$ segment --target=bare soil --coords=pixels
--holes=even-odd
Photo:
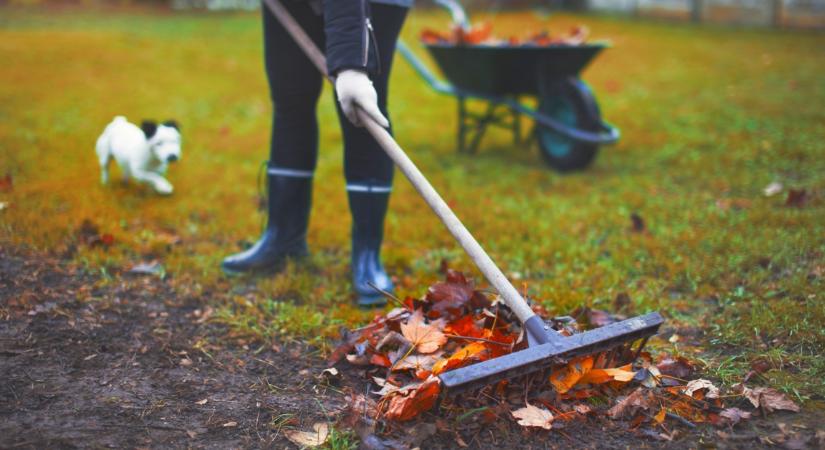
[[[313,349],[300,343],[285,345],[237,344],[222,326],[206,320],[209,292],[179,296],[170,284],[157,278],[116,274],[114,279],[102,284],[100,275],[89,275],[53,257],[0,248],[0,448],[282,448],[296,448],[282,433],[288,428],[310,430],[313,423],[340,421],[353,392],[365,392],[364,373],[356,368],[343,368],[341,378],[332,381],[320,375],[326,365]],[[458,448],[626,448],[630,447],[711,448],[739,448],[774,444],[788,448],[814,448],[821,444],[815,435],[823,422],[822,414],[776,415],[724,430],[673,422],[666,425],[677,433],[666,437],[657,432],[630,429],[629,424],[596,417],[563,423],[552,432],[523,430],[502,412],[494,423],[483,423],[479,414],[459,418],[431,411],[412,424],[386,424],[360,434],[361,448]],[[352,432],[348,442],[359,441]]]

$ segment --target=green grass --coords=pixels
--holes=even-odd
[[[702,345],[678,348],[707,361],[711,375],[730,383],[740,380],[754,357],[771,357],[777,366],[760,381],[806,398],[825,395],[823,379],[825,234],[822,193],[825,188],[825,64],[822,34],[755,29],[731,29],[522,12],[491,15],[500,36],[548,28],[559,31],[581,22],[614,44],[582,74],[598,95],[604,115],[624,131],[620,144],[604,150],[589,171],[565,176],[544,169],[534,148],[514,148],[505,132],[491,133],[476,156],[457,155],[455,149],[455,100],[434,93],[399,59],[393,77],[391,100],[397,138],[504,270],[555,313],[566,313],[582,304],[609,309],[617,293],[628,292],[635,313],[661,309],[677,334],[692,329]],[[270,107],[262,63],[259,18],[256,14],[178,14],[141,10],[42,12],[4,9],[0,23],[0,171],[14,174],[15,190],[0,196],[10,207],[0,212],[0,242],[61,253],[70,249],[80,222],[88,217],[116,237],[111,249],[79,247],[72,258],[90,271],[115,279],[117,272],[135,262],[158,257],[180,293],[209,297],[232,333],[242,339],[308,338],[323,349],[341,326],[354,326],[372,317],[350,306],[348,273],[349,217],[343,188],[341,142],[329,89],[320,101],[321,147],[310,233],[313,258],[267,280],[226,280],[218,270],[219,260],[259,233],[256,175],[267,149]],[[157,198],[144,189],[99,186],[93,144],[102,127],[117,113],[134,119],[175,117],[184,125],[184,160],[169,173],[177,192],[170,198]],[[385,261],[399,280],[399,294],[419,296],[436,277],[441,259],[466,272],[475,270],[406,181],[398,177],[387,225]],[[764,198],[762,188],[772,181],[807,190],[812,200],[802,208],[784,207],[784,194]],[[423,27],[445,27],[444,13],[420,11],[411,15],[403,35],[411,43]],[[636,212],[646,221],[647,233],[631,233],[629,215]],[[180,244],[168,245],[169,234],[180,236]]]

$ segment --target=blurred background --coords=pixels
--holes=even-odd
[[[825,28],[825,0],[466,0],[461,3],[470,11],[505,9],[526,9],[543,8],[554,10],[601,13],[681,21],[702,22],[722,24],[751,25],[802,28]],[[1,0],[0,5],[32,5],[45,4],[90,6],[109,4],[113,5],[136,4],[161,5],[177,10],[197,9],[218,10],[257,10],[261,2],[257,0],[51,0]],[[431,0],[417,0],[417,8],[431,8],[435,6]]]

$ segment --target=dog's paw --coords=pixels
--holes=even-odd
[[[158,194],[165,195],[171,195],[173,192],[173,187],[170,183],[166,182],[160,182],[155,184],[155,190]]]

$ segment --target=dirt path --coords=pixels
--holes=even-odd
[[[290,418],[294,425],[324,420],[315,399],[334,408],[336,400],[312,389],[312,375],[298,375],[319,373],[322,364],[317,358],[301,357],[306,350],[296,346],[275,352],[268,348],[256,354],[242,349],[226,349],[210,343],[220,328],[197,322],[202,303],[194,298],[176,298],[163,283],[150,283],[141,278],[130,278],[116,287],[92,288],[97,280],[71,272],[53,260],[0,254],[0,292],[6,317],[0,323],[0,443],[0,448],[177,447],[223,448],[261,446],[287,447],[290,443],[270,424],[274,418]]]
[[[354,367],[342,370],[344,376],[331,386],[320,375],[325,363],[304,346],[234,348],[222,327],[204,320],[205,297],[177,297],[169,285],[152,278],[123,275],[105,284],[97,276],[83,275],[55,259],[0,250],[0,441],[0,448],[90,448],[113,447],[144,448],[296,448],[282,433],[287,427],[309,430],[313,423],[339,421],[350,399],[344,392],[363,392],[365,374]],[[382,449],[420,446],[424,448],[556,448],[699,447],[742,448],[773,443],[789,448],[814,448],[821,417],[780,415],[747,423],[748,429],[725,430],[670,424],[673,440],[600,417],[568,422],[549,432],[526,431],[507,419],[505,410],[500,420],[486,424],[471,416],[450,421],[432,411],[413,423],[379,426],[375,434],[361,435],[361,448]]]

